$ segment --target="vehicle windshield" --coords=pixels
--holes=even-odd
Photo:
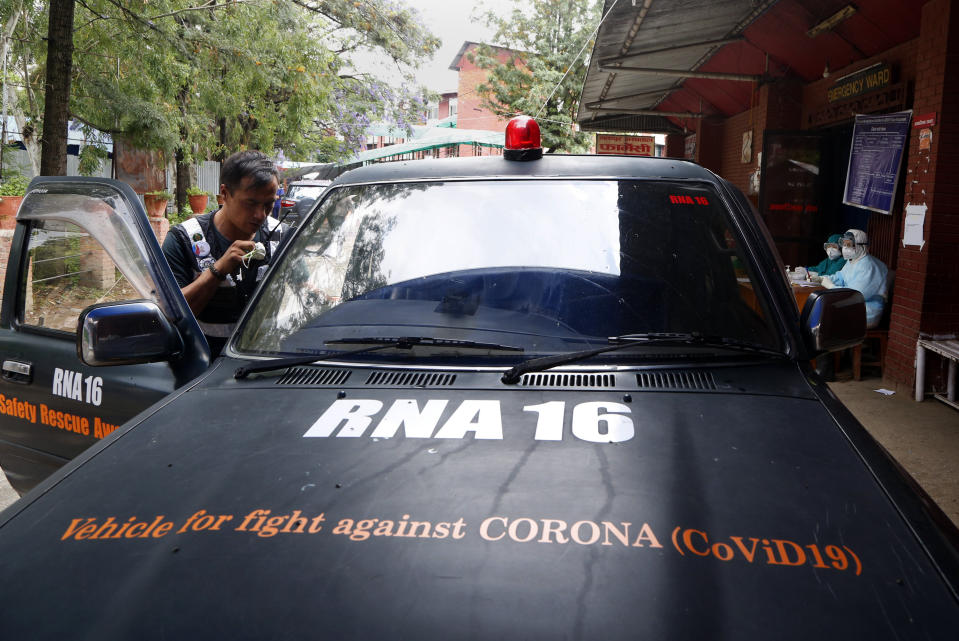
[[[235,348],[240,352],[276,355],[323,354],[371,339],[410,336],[478,342],[520,348],[523,352],[433,347],[430,356],[484,357],[499,364],[608,344],[610,336],[658,332],[699,333],[779,349],[777,333],[770,324],[760,288],[753,289],[752,271],[720,198],[708,184],[642,180],[497,180],[350,185],[332,190],[309,219],[274,269],[239,333]],[[363,356],[369,359],[410,359],[410,354],[383,350]],[[622,359],[619,349],[596,359]]]

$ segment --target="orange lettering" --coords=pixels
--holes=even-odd
[[[700,536],[705,544],[708,546],[708,537],[705,532],[691,529],[688,529],[683,532],[683,542],[685,547],[691,552],[699,556],[707,556],[711,553],[708,548],[704,551],[699,551],[694,548],[692,542],[692,534],[696,534]]]
[[[743,538],[738,536],[731,536],[730,538],[742,553],[745,558],[748,562],[752,563],[755,557],[756,548],[759,540],[758,538],[751,538],[752,545],[751,548],[747,549],[743,542]]]
[[[62,541],[72,536],[76,536],[79,530],[95,521],[94,517],[87,517],[82,527],[80,522],[85,520],[83,519],[73,519],[61,538]]]
[[[797,544],[791,541],[774,539],[772,541],[779,553],[779,560],[769,562],[775,565],[783,565],[796,566],[804,564],[806,560],[806,556],[802,548]],[[795,560],[789,558],[789,552],[786,548],[787,545],[791,547],[796,556]]]

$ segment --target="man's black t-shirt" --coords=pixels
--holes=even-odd
[[[223,336],[211,335],[210,326],[228,326],[236,323],[282,241],[287,230],[284,224],[270,232],[268,218],[257,232],[254,241],[263,243],[267,253],[264,260],[253,260],[223,281],[205,308],[197,315],[215,357],[220,353],[228,335]],[[205,247],[197,251],[187,231],[182,224],[171,228],[162,245],[162,250],[180,289],[194,281],[202,271],[201,266],[211,258],[215,261],[225,254],[232,242],[218,231],[212,222],[219,211],[198,216],[194,219],[199,224],[209,248],[208,254]]]

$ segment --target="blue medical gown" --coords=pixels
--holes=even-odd
[[[886,293],[888,269],[883,262],[872,256],[867,254],[857,261],[847,261],[846,265],[838,272],[830,277],[836,286],[854,289],[861,292],[866,302],[866,314],[867,328],[877,327],[881,319],[885,302],[884,297]]]

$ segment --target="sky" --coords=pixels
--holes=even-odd
[[[425,60],[417,72],[417,79],[429,89],[439,93],[457,91],[457,74],[447,68],[465,41],[490,42],[493,32],[483,24],[471,22],[470,18],[473,13],[492,9],[502,16],[510,12],[516,3],[512,0],[400,0],[418,11],[428,29],[442,40],[442,44],[432,60]]]

